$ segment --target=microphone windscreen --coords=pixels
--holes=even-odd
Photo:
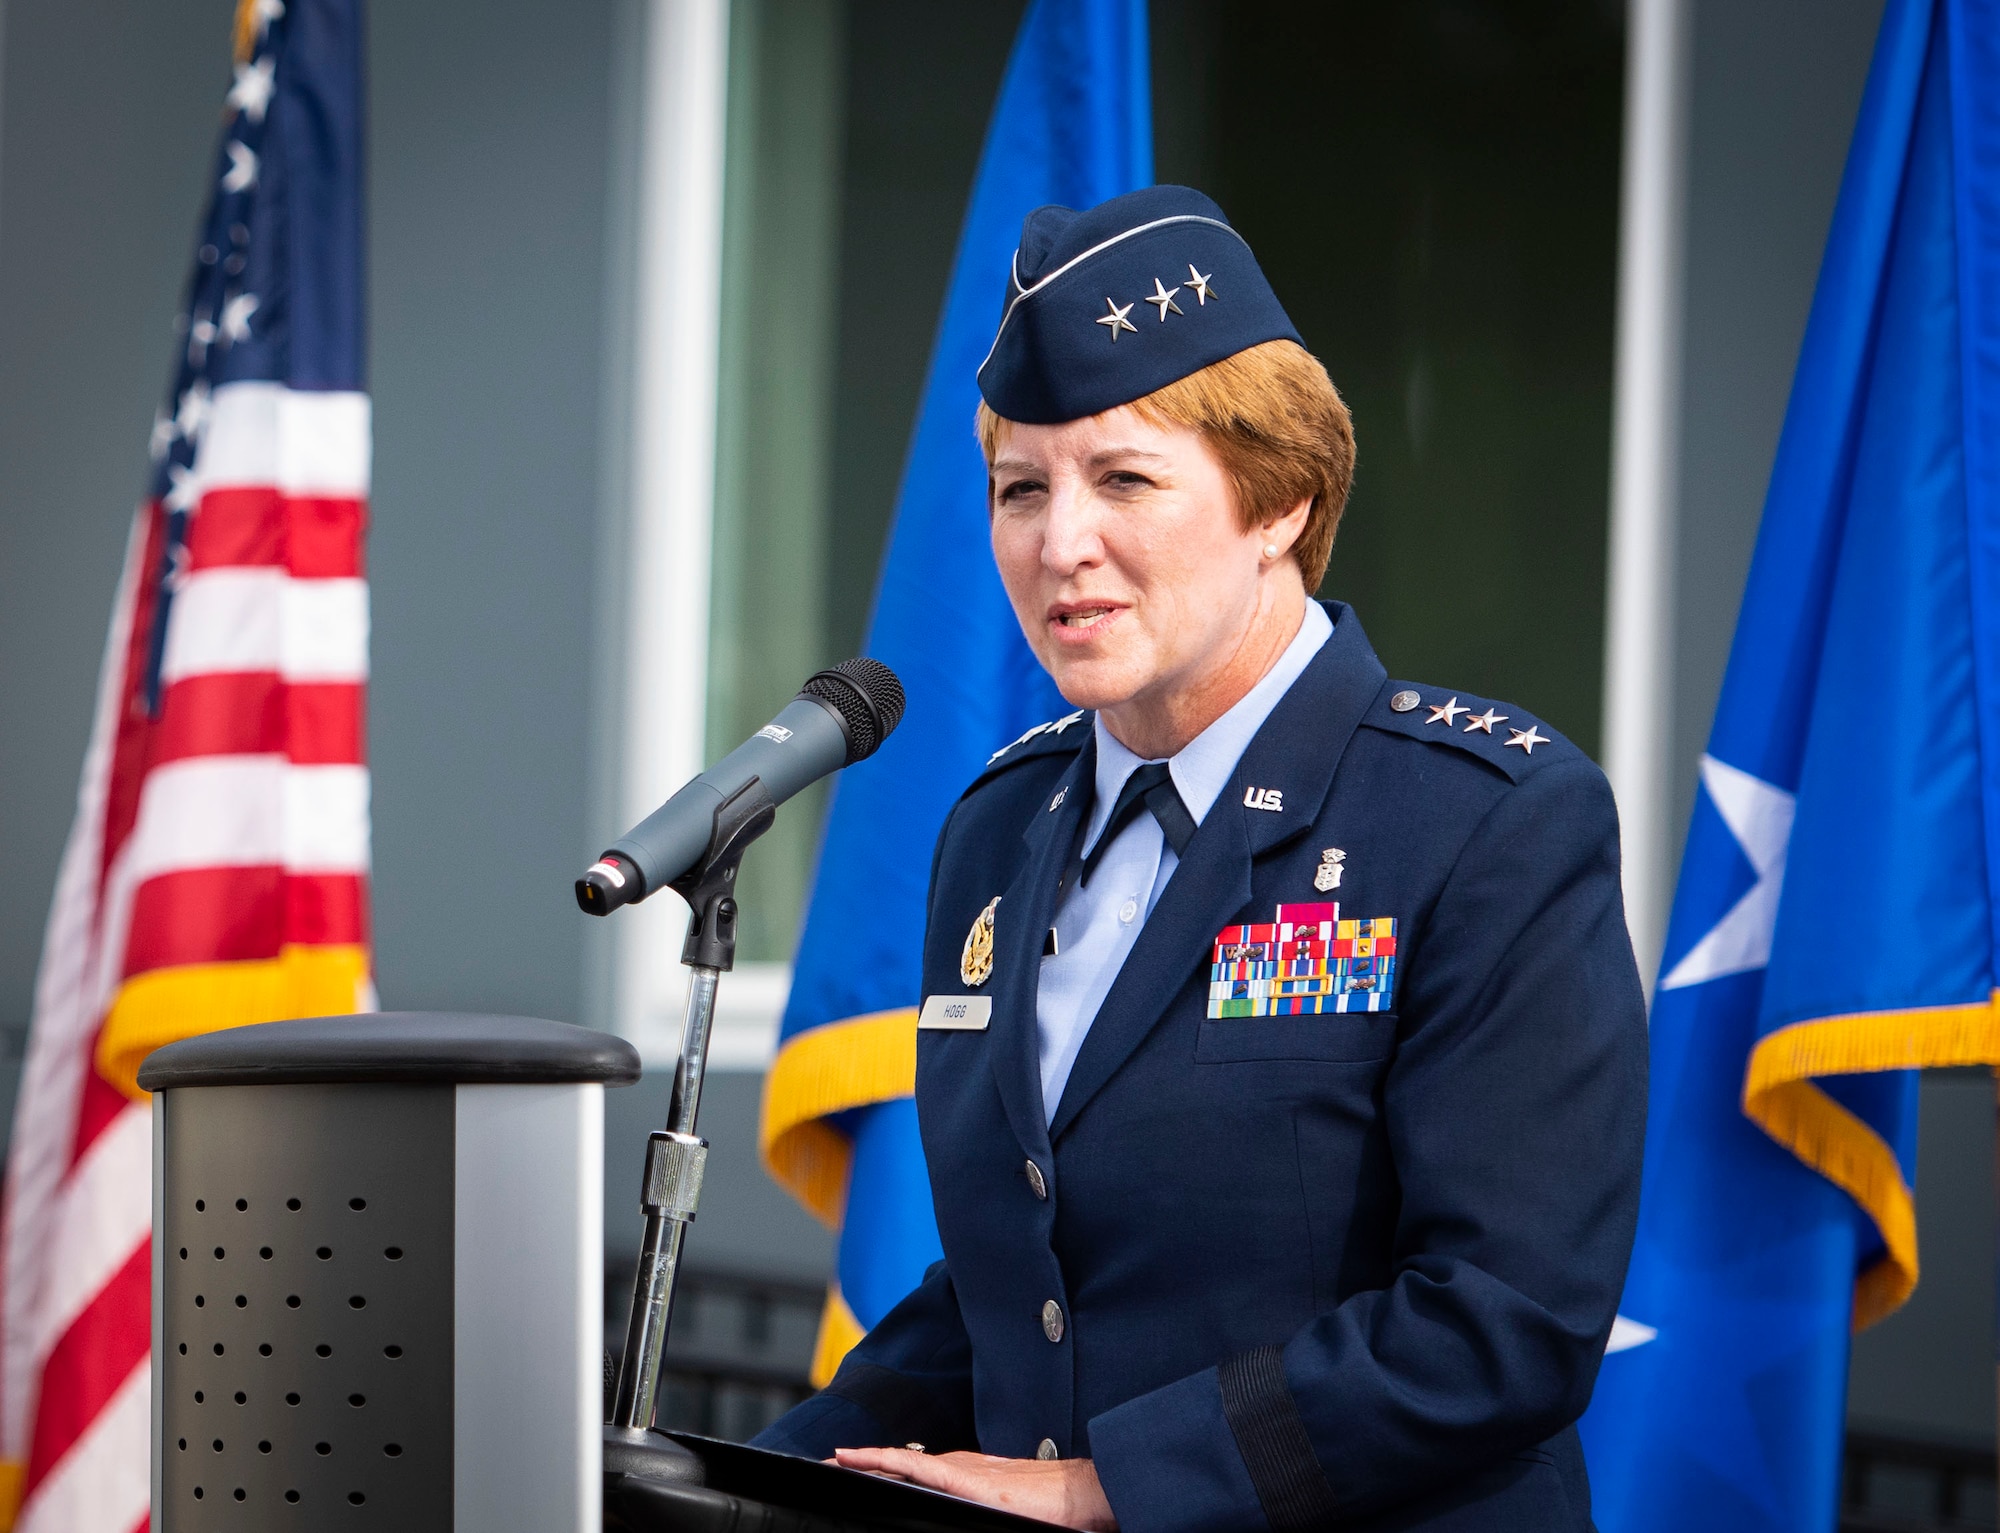
[[[871,755],[898,725],[906,705],[902,684],[891,669],[876,659],[862,657],[844,661],[809,678],[799,695],[819,700],[839,713],[847,726],[848,750],[844,765],[851,765]]]

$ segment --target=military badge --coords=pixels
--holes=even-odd
[[[1321,863],[1314,876],[1314,887],[1319,892],[1330,892],[1340,886],[1343,872],[1342,866],[1347,855],[1342,849],[1330,847],[1322,850]]]
[[[1231,925],[1216,935],[1212,948],[1207,1016],[1211,1019],[1386,1011],[1393,1007],[1397,960],[1396,920],[1388,917],[1342,921],[1336,903],[1278,905],[1274,923]]]
[[[972,925],[965,942],[961,959],[961,979],[968,987],[978,987],[989,978],[993,968],[995,912],[1002,897],[996,895],[982,910]]]

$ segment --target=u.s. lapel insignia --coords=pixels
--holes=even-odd
[[[1329,892],[1340,887],[1343,873],[1342,865],[1347,855],[1343,849],[1330,847],[1323,850],[1320,864],[1314,876],[1314,888],[1320,892]]]
[[[996,895],[982,910],[974,921],[964,944],[961,961],[961,979],[968,987],[978,987],[989,978],[993,968],[995,912],[1002,897]]]

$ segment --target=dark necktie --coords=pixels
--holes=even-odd
[[[1108,848],[1143,807],[1151,812],[1176,855],[1182,855],[1198,828],[1172,782],[1167,763],[1158,762],[1142,765],[1126,779],[1102,833],[1089,855],[1082,859],[1079,882],[1085,885]]]

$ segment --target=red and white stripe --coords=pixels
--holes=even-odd
[[[255,381],[219,387],[194,467],[198,497],[184,573],[171,609],[158,717],[146,718],[140,694],[165,517],[158,503],[141,506],[132,530],[100,675],[94,725],[45,939],[0,1221],[0,1456],[21,1476],[20,1533],[125,1533],[148,1520],[151,1113],[98,1075],[94,1049],[107,1012],[127,979],[176,966],[274,958],[282,945],[365,944],[370,820],[363,734],[369,601],[360,557],[370,458],[369,399],[360,393],[307,393]]]

